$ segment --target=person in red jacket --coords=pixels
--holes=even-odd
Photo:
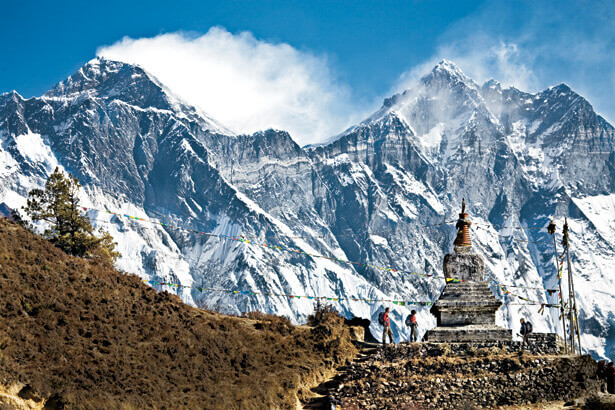
[[[389,313],[390,309],[388,306],[385,310],[383,317],[383,334],[382,341],[383,345],[386,345],[386,338],[388,334],[389,338],[389,339],[392,344],[393,342],[393,335],[392,331],[390,327],[390,317]]]

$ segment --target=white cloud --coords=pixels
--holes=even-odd
[[[237,132],[248,133],[269,128],[288,130],[299,144],[318,142],[338,133],[358,120],[359,106],[354,102],[350,88],[338,81],[329,65],[327,58],[298,50],[287,44],[267,42],[257,39],[249,32],[231,34],[223,28],[216,27],[199,36],[191,36],[185,33],[172,33],[139,39],[125,38],[115,44],[100,48],[96,53],[107,58],[140,65],[187,102],[198,107],[218,121]]]

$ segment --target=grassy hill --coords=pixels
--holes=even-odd
[[[247,318],[230,317],[188,306],[177,297],[165,292],[158,292],[143,283],[137,276],[121,274],[110,266],[69,256],[8,220],[2,219],[0,223],[0,388],[0,405],[58,408],[256,408],[291,407],[336,364],[343,362],[357,353],[349,340],[347,329],[337,319],[314,328],[293,326],[283,318],[254,313]]]

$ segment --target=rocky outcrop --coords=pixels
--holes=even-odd
[[[19,410],[25,410],[44,409],[45,401],[35,393],[29,385],[22,383],[16,383],[7,387],[0,385],[0,408],[4,409]]]

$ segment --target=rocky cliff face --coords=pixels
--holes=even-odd
[[[563,84],[535,94],[503,88],[493,80],[479,86],[450,62],[443,61],[414,87],[386,100],[380,110],[327,145],[301,149],[285,131],[270,130],[250,135],[235,135],[198,110],[182,102],[154,78],[138,67],[98,58],[39,98],[24,99],[14,92],[0,95],[0,200],[13,207],[21,206],[29,188],[40,185],[57,164],[76,175],[84,186],[84,204],[88,207],[146,217],[202,231],[243,236],[257,242],[396,269],[388,271],[195,234],[91,211],[97,225],[109,230],[119,243],[123,257],[118,266],[148,279],[197,286],[302,295],[426,301],[437,298],[444,282],[398,271],[441,274],[443,256],[451,250],[455,231],[452,225],[435,226],[456,218],[462,196],[468,201],[475,250],[485,257],[487,270],[503,283],[535,287],[531,289],[514,288],[514,293],[539,302],[557,302],[557,297],[539,289],[556,288],[552,243],[545,230],[522,230],[503,227],[545,227],[553,215],[561,228],[564,216],[570,217],[573,254],[585,346],[597,355],[607,355],[615,344],[615,316],[612,267],[615,253],[615,130],[580,96]],[[287,315],[300,322],[313,309],[311,300],[206,292],[186,288],[177,290],[189,304],[216,306],[230,313],[256,309]],[[505,303],[497,317],[500,325],[515,327],[520,316],[531,316],[537,331],[557,330],[557,315],[539,315],[538,307],[515,305],[522,301],[491,287]],[[385,303],[337,302],[343,314],[374,318]],[[393,331],[403,339],[408,331],[401,325],[410,308],[394,306]],[[426,308],[418,308],[421,333],[436,324]]]

